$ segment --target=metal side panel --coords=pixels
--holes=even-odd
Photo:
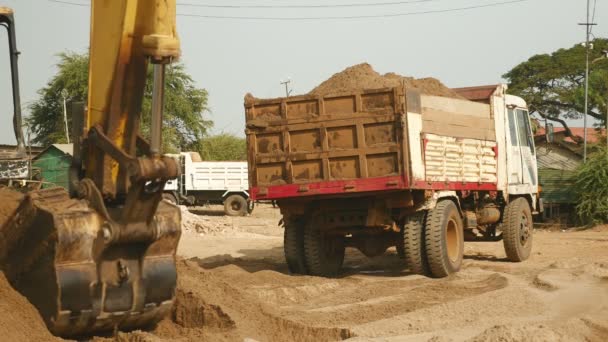
[[[246,162],[195,162],[187,164],[187,176],[191,177],[191,188],[186,189],[197,191],[206,190],[229,191],[244,191],[249,188],[248,179],[248,171]]]
[[[426,178],[426,182],[452,182],[475,183],[497,183],[497,177],[496,142],[474,139],[467,139],[442,136],[431,134],[424,134],[424,150]]]

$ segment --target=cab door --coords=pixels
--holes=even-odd
[[[520,108],[508,108],[509,134],[510,141],[509,146],[508,166],[509,174],[509,193],[516,194],[532,194],[536,193],[537,183],[537,167],[534,142],[531,127],[528,111]]]

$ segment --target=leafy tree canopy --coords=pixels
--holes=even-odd
[[[247,160],[246,139],[227,133],[220,134],[208,137],[202,139],[194,149],[200,151],[201,159],[207,161],[238,161]]]
[[[570,48],[558,50],[550,54],[535,55],[526,61],[516,66],[502,77],[509,81],[509,92],[525,99],[531,111],[536,113],[542,117],[559,122],[568,129],[565,119],[577,119],[583,116],[584,110],[585,64],[586,48],[578,44]],[[605,124],[608,98],[608,59],[605,52],[608,48],[608,39],[598,39],[593,40],[593,48],[590,53],[589,101],[588,112],[590,116],[599,120]]]
[[[75,101],[86,101],[88,88],[88,54],[81,54],[69,52],[59,54],[58,71],[45,87],[38,91],[39,99],[30,105],[31,116],[27,119],[35,136],[32,142],[44,146],[55,143],[66,143],[65,128],[63,116],[63,106],[64,94],[67,99],[68,124],[71,129],[71,116],[69,103]],[[204,89],[196,88],[192,78],[185,72],[183,64],[176,64],[168,67],[166,77],[163,142],[165,152],[176,152],[202,139],[212,125],[212,121],[206,120],[204,115],[208,110],[208,92]],[[144,136],[148,136],[149,132],[152,90],[152,66],[148,71],[144,100],[142,106],[142,115],[141,128]]]
[[[576,209],[579,216],[585,223],[604,223],[608,222],[608,150],[604,147],[598,149],[596,153],[591,154],[586,164],[582,164],[579,168],[577,174],[575,187],[578,198]]]

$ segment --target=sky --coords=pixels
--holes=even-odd
[[[355,64],[368,62],[380,73],[392,72],[417,77],[436,77],[451,88],[504,82],[500,76],[535,54],[548,53],[563,47],[567,48],[584,41],[585,29],[577,24],[584,22],[586,14],[585,0],[526,0],[468,10],[437,12],[451,9],[489,5],[509,0],[417,0],[402,4],[363,7],[347,6],[332,8],[237,8],[242,5],[269,6],[376,4],[401,1],[391,0],[344,0],[316,1],[294,0],[178,0],[177,24],[182,46],[182,60],[197,86],[208,90],[210,111],[206,116],[214,122],[213,133],[228,132],[244,137],[244,120],[243,97],[248,92],[259,98],[284,96],[285,90],[280,81],[290,78],[293,94],[305,93],[335,73]],[[50,0],[0,0],[0,5],[14,8],[17,25],[21,90],[24,113],[28,114],[27,105],[38,98],[37,93],[56,72],[57,54],[63,51],[85,52],[88,48],[90,12],[87,0],[64,0],[75,4],[60,3]],[[11,126],[12,108],[7,36],[2,32],[0,42],[7,52],[0,55],[0,100],[1,104],[0,143],[15,143]],[[597,0],[593,35],[597,37],[608,37],[608,0]],[[202,16],[291,18],[302,17],[370,16],[384,15],[378,18],[315,20],[275,20],[210,18]],[[203,7],[199,5],[236,6],[229,8]]]

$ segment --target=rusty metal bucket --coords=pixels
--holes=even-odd
[[[151,326],[168,315],[173,304],[177,277],[175,263],[175,255],[180,235],[181,217],[179,207],[163,202],[159,203],[154,219],[148,228],[153,230],[149,241],[123,242],[109,241],[104,235],[104,217],[91,208],[86,200],[71,199],[64,189],[56,188],[30,192],[23,197],[14,214],[7,218],[0,231],[0,266],[14,287],[26,297],[38,310],[52,333],[61,336],[77,336],[115,329],[126,330]]]

